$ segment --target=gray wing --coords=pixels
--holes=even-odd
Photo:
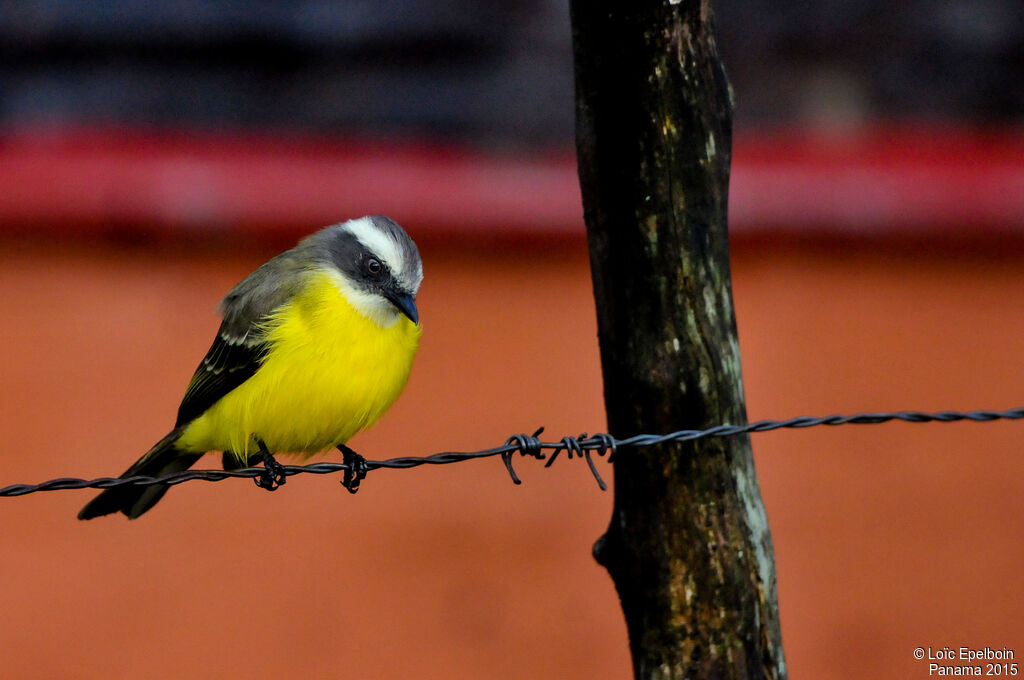
[[[221,303],[223,320],[214,342],[192,377],[178,411],[176,427],[186,424],[201,415],[225,395],[243,383],[259,369],[269,349],[259,325],[277,308],[292,298],[301,287],[312,263],[301,245],[272,259],[257,269],[228,293]]]

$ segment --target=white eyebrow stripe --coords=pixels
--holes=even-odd
[[[369,218],[360,218],[350,222],[348,226],[350,231],[361,244],[383,260],[396,277],[401,277],[404,263],[401,258],[398,245],[391,236],[383,232],[373,224]]]

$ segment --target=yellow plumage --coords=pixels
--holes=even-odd
[[[270,259],[238,283],[221,301],[222,322],[212,345],[191,378],[172,429],[123,473],[121,477],[162,477],[189,469],[208,451],[223,451],[225,469],[262,462],[266,470],[260,485],[273,490],[287,479],[273,453],[313,454],[335,447],[342,448],[347,461],[357,454],[343,446],[357,432],[373,424],[400,395],[408,379],[421,334],[415,299],[423,279],[422,261],[415,243],[398,224],[379,214],[332,225],[309,235],[293,248]],[[78,513],[81,520],[120,512],[133,520],[151,509],[171,487],[165,484],[116,486],[103,491]]]
[[[240,459],[254,449],[253,436],[258,436],[273,453],[284,452],[313,454],[346,442],[359,431],[373,424],[392,404],[406,385],[422,330],[403,315],[391,327],[383,327],[354,309],[327,272],[317,272],[294,298],[276,310],[263,325],[269,346],[263,363],[253,376],[223,397],[186,427],[177,445],[180,450],[200,452],[218,450],[234,452]]]

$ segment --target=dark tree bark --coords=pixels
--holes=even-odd
[[[726,213],[731,149],[731,92],[717,51],[709,2],[696,0],[571,0],[576,73],[578,158],[595,293],[609,430],[618,436],[746,422],[730,277]],[[595,546],[595,558],[609,570],[620,596],[628,629],[636,678],[784,678],[786,674],[779,626],[773,549],[747,436],[620,451],[614,464],[615,502],[610,526]]]

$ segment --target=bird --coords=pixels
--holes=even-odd
[[[383,216],[367,216],[322,228],[254,270],[224,297],[219,308],[223,318],[215,339],[187,385],[173,429],[120,476],[160,477],[189,469],[208,451],[221,451],[224,470],[237,470],[261,459],[266,470],[256,483],[272,490],[286,479],[273,454],[292,453],[311,456],[337,446],[347,458],[358,455],[345,445],[352,436],[376,422],[393,404],[407,383],[422,331],[415,300],[423,279],[422,261],[416,244],[399,224]],[[124,485],[106,489],[83,508],[77,517],[84,520],[120,512],[134,520],[152,508],[168,490],[168,485]]]

